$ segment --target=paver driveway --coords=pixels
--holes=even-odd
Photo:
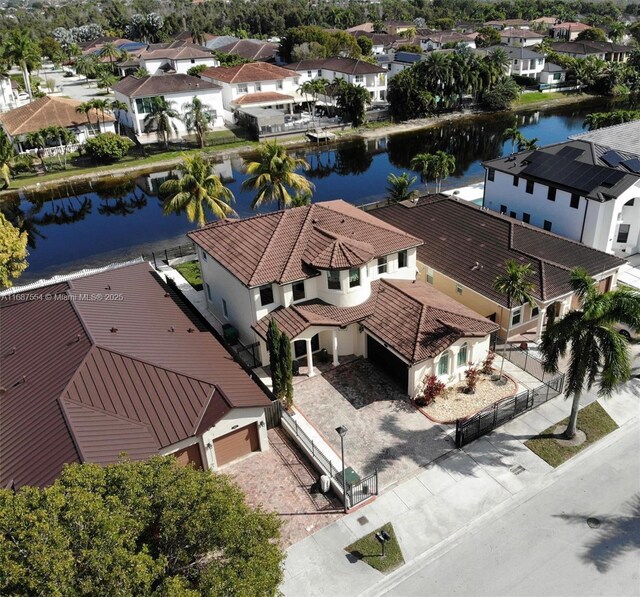
[[[317,493],[315,485],[320,475],[306,458],[292,442],[283,430],[281,428],[269,430],[270,450],[258,453],[223,468],[221,472],[231,475],[244,492],[248,503],[253,506],[261,505],[267,510],[276,512],[284,522],[281,531],[281,545],[285,548],[324,527],[343,515],[341,503],[332,492],[326,495]]]
[[[348,429],[345,444],[345,462],[363,476],[378,468],[380,488],[383,488],[414,475],[422,467],[455,447],[453,440],[446,435],[452,430],[433,423],[417,411],[391,380],[379,371],[367,359],[360,358],[350,363],[345,364],[295,385],[294,390],[294,405],[324,437],[339,455],[340,448],[339,435],[335,432],[336,426],[345,425]]]

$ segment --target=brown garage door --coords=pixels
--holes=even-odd
[[[186,466],[191,463],[192,463],[195,469],[203,469],[203,466],[199,446],[197,443],[179,451],[174,454],[176,457],[180,466]]]
[[[217,465],[221,466],[249,453],[256,451],[260,449],[257,425],[254,423],[214,440],[214,447]]]

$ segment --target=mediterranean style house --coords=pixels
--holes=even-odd
[[[197,246],[208,308],[220,322],[235,327],[243,344],[259,343],[262,364],[267,364],[266,334],[270,319],[274,319],[291,340],[296,358],[305,358],[308,376],[314,375],[314,353],[325,350],[336,366],[341,356],[354,354],[366,357],[397,380],[406,393],[415,396],[425,375],[433,372],[447,382],[459,379],[471,362],[480,363],[488,354],[490,335],[498,326],[423,282],[416,281],[416,252],[422,241],[341,200],[337,200],[236,220],[219,221],[188,234]]]
[[[132,460],[141,460],[154,455],[175,455],[180,464],[213,469],[251,453],[268,449],[264,409],[271,401],[201,322],[190,315],[187,307],[146,263],[138,263],[61,283],[35,288],[23,293],[14,288],[0,300],[1,333],[0,338],[0,365],[2,369],[0,421],[3,445],[0,473],[1,487],[44,486],[53,482],[66,463],[83,462],[106,464],[118,461],[123,452]]]
[[[502,213],[602,251],[622,256],[632,255],[640,250],[640,123],[633,122],[601,129],[577,136],[569,141],[484,162],[485,176],[484,207]]]
[[[621,259],[518,221],[514,218],[482,209],[472,203],[443,195],[431,195],[418,199],[372,210],[370,214],[424,241],[417,248],[417,277],[481,315],[499,324],[501,338],[505,338],[509,324],[511,324],[510,340],[535,341],[539,339],[549,315],[564,316],[573,306],[573,294],[569,284],[569,273],[576,265],[585,268],[598,282],[602,290],[615,288],[618,270],[625,262]],[[494,290],[493,285],[497,276],[504,273],[506,260],[532,265],[535,305],[509,305],[505,296]]]

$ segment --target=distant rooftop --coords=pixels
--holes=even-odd
[[[602,128],[585,133],[572,135],[568,138],[576,140],[584,141],[613,150],[620,151],[640,156],[640,120]]]

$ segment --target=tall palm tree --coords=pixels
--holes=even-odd
[[[538,149],[539,147],[538,143],[539,139],[537,138],[528,139],[523,136],[518,142],[518,151],[532,151]]]
[[[560,358],[569,352],[569,362],[566,379],[565,395],[573,398],[569,422],[564,435],[570,439],[575,436],[581,395],[585,384],[588,390],[597,382],[600,396],[609,396],[619,384],[629,379],[631,373],[627,339],[616,331],[615,324],[621,322],[635,329],[640,328],[640,295],[635,291],[620,288],[612,291],[600,293],[595,282],[584,269],[576,268],[571,273],[570,284],[578,299],[578,308],[571,311],[560,320],[549,324],[542,338],[540,350],[544,358],[545,370],[550,373],[557,373]]]
[[[104,129],[105,122],[105,118],[106,114],[110,109],[110,101],[103,99],[96,99],[98,98],[90,100],[89,102],[91,106],[96,112],[97,115],[102,115],[102,124]]]
[[[434,156],[429,153],[419,153],[412,158],[410,165],[412,169],[420,174],[421,180],[426,185],[426,189],[428,193],[428,182],[434,179]]]
[[[40,160],[43,169],[46,173],[47,169],[44,159],[44,151],[43,151],[47,144],[45,129],[41,129],[36,131],[30,132],[25,135],[25,143],[37,150],[37,156]]]
[[[454,173],[456,166],[456,161],[454,156],[439,149],[434,155],[433,166],[433,173],[436,183],[436,192],[440,192],[442,181]]]
[[[410,190],[411,185],[415,183],[417,177],[412,177],[410,178],[408,173],[405,172],[398,176],[394,173],[390,173],[387,178],[388,183],[387,190],[387,198],[390,203],[395,203],[403,201],[411,200],[418,194],[416,190]]]
[[[502,353],[502,362],[500,372],[500,378],[502,376],[507,345],[511,330],[512,316],[511,309],[515,306],[520,307],[526,303],[533,307],[536,305],[533,295],[535,285],[531,280],[533,277],[532,267],[530,263],[522,264],[512,259],[505,261],[505,272],[497,276],[494,282],[493,287],[495,291],[506,296],[507,300],[507,306],[509,310],[506,336]]]
[[[192,156],[183,156],[183,163],[177,168],[181,174],[179,178],[166,180],[160,187],[159,191],[164,200],[163,210],[165,214],[176,213],[184,211],[191,222],[197,222],[198,226],[203,227],[206,223],[206,207],[220,220],[236,213],[229,205],[234,199],[231,190],[224,186],[219,176],[214,174],[209,164],[205,162],[199,153]]]
[[[244,170],[249,176],[242,184],[243,189],[257,190],[257,193],[250,207],[254,209],[267,203],[276,202],[279,210],[291,205],[293,201],[293,196],[289,189],[297,192],[293,195],[313,191],[315,187],[305,176],[295,173],[297,169],[309,170],[309,164],[304,159],[291,157],[284,147],[275,141],[264,143],[260,148],[257,161],[244,160]]]
[[[504,131],[503,138],[511,141],[511,154],[515,153],[516,144],[521,142],[524,138],[522,134],[518,129],[517,126],[518,125],[508,128]]]
[[[114,61],[120,59],[121,54],[121,50],[112,42],[108,42],[104,44],[100,50],[100,57],[104,57],[109,59],[109,64],[111,72],[113,73],[115,72],[114,65]]]
[[[68,148],[69,145],[77,142],[77,136],[72,130],[58,125],[53,125],[43,130],[43,133],[47,142],[52,142],[57,144],[60,149],[59,160],[64,169],[66,169]]]
[[[151,107],[151,111],[145,117],[143,123],[145,133],[156,132],[159,139],[162,139],[165,150],[168,149],[169,138],[172,132],[177,135],[178,130],[174,120],[179,119],[179,113],[173,108],[174,102],[168,101],[162,97],[154,97]]]
[[[114,113],[118,127],[118,130],[121,135],[122,131],[122,125],[120,121],[120,117],[121,113],[128,113],[128,106],[126,103],[119,100],[112,100],[109,106],[110,110]]]
[[[92,101],[88,101],[80,104],[75,109],[76,113],[82,113],[86,115],[88,124],[91,128],[91,119],[90,114],[95,109]],[[99,116],[96,110],[96,123],[98,126],[99,131]]]
[[[212,123],[215,123],[216,116],[216,112],[213,108],[203,103],[196,95],[190,103],[186,104],[183,109],[184,110],[182,119],[188,132],[195,132],[198,138],[201,150],[205,147],[205,139],[207,131],[211,128]]]
[[[108,94],[111,88],[117,81],[116,76],[110,71],[103,68],[98,74],[97,79],[98,86],[105,89]]]
[[[77,57],[74,64],[74,68],[77,74],[84,75],[87,83],[90,77],[95,77],[99,71],[100,65],[97,57],[92,54],[84,54]]]
[[[16,65],[21,69],[23,78],[25,91],[28,93],[30,99],[33,99],[30,77],[31,71],[40,67],[41,63],[39,46],[34,42],[33,37],[28,30],[14,29],[8,35],[0,48],[0,54],[3,62],[9,65]]]

